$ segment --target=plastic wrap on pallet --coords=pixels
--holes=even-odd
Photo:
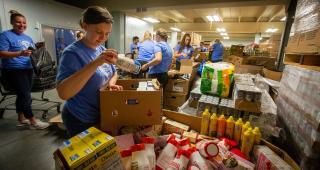
[[[197,113],[198,116],[202,116],[202,112],[207,108],[208,108],[210,113],[217,113],[218,109],[219,102],[220,98],[218,97],[206,95],[202,95],[199,100],[198,102]]]
[[[295,32],[303,32],[314,29],[318,28],[320,24],[320,1],[318,0],[298,0],[296,10],[294,24],[294,28]]]
[[[241,84],[254,86],[254,81],[252,80],[254,80],[256,76],[251,74],[234,74],[234,80],[235,84]]]

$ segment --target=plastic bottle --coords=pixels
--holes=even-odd
[[[218,138],[223,137],[224,137],[226,128],[226,120],[223,114],[219,117],[218,121],[217,132],[217,136]]]
[[[252,128],[248,128],[248,131],[247,129],[243,136],[243,140],[241,146],[241,152],[247,156],[247,158],[249,158],[249,154],[253,147],[254,141],[254,135],[252,131]]]
[[[218,118],[216,114],[217,113],[213,113],[211,117],[210,118],[209,134],[209,136],[214,137],[218,136],[217,135],[217,128]]]
[[[234,135],[233,139],[239,144],[240,144],[242,126],[243,126],[242,118],[240,118],[235,122]]]
[[[246,130],[250,127],[251,127],[250,122],[248,121],[242,126],[241,135],[241,143],[243,141],[243,137]]]
[[[205,109],[205,110],[202,114],[201,128],[201,132],[199,132],[203,135],[208,135],[208,130],[210,117],[210,113],[209,113],[208,109]]]
[[[233,117],[234,116],[231,116],[227,119],[226,124],[226,137],[230,139],[234,138],[233,137],[235,123]]]
[[[124,56],[125,55],[119,54],[118,53],[118,58],[116,62],[116,66],[120,69],[131,73],[138,74],[140,71],[141,67],[140,63],[129,58]]]
[[[261,137],[261,133],[259,129],[259,127],[255,127],[253,131],[254,137],[254,144],[256,145],[260,144]]]

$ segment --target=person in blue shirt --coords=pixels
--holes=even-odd
[[[73,43],[66,47],[62,55],[60,64],[58,69],[57,82],[57,91],[60,98],[66,101],[62,113],[62,118],[65,126],[70,136],[73,136],[98,123],[99,123],[100,111],[99,90],[104,87],[108,86],[110,90],[122,90],[122,86],[116,85],[117,78],[117,74],[114,64],[117,59],[117,52],[112,49],[107,49],[101,45],[107,40],[112,30],[113,18],[107,9],[97,6],[91,6],[84,11],[81,21],[81,26],[86,33],[82,39]]]
[[[32,38],[25,34],[24,33],[27,27],[26,20],[25,16],[16,11],[11,10],[10,23],[14,27],[10,30],[5,31],[0,34],[0,47],[1,67],[2,79],[7,85],[10,90],[14,91],[17,96],[16,99],[16,111],[18,115],[18,122],[17,126],[22,126],[29,125],[30,129],[44,129],[50,125],[35,118],[32,111],[31,105],[32,101],[31,96],[33,69],[30,58],[32,51],[27,49],[30,47],[34,48],[34,44]]]
[[[138,36],[134,36],[132,40],[132,43],[130,45],[130,51],[133,55],[138,53],[139,48],[138,47],[139,41],[139,37]]]
[[[224,48],[221,42],[220,43],[220,39],[216,39],[214,44],[212,46],[212,51],[213,49],[211,59],[212,62],[217,62],[222,61],[223,58],[223,54]]]
[[[207,52],[209,50],[204,46],[204,42],[200,42],[200,52]]]
[[[172,57],[176,58],[176,70],[180,70],[180,66],[181,64],[180,60],[187,59],[192,59],[192,57],[194,52],[194,48],[190,45],[191,41],[191,37],[190,34],[186,33],[183,37],[179,46],[178,44],[175,49],[174,56]]]
[[[171,48],[167,42],[167,38],[168,38],[167,32],[163,29],[159,29],[156,33],[156,42],[157,42],[154,48],[154,59],[147,63],[143,65],[141,69],[146,71],[149,67],[148,76],[150,78],[157,78],[157,79],[164,89],[165,89],[165,87],[168,82],[168,71],[172,61],[173,53]]]
[[[144,34],[144,36],[143,40],[138,46],[139,49],[137,58],[135,60],[139,62],[141,66],[151,61],[154,57],[154,48],[155,44],[152,40],[152,36],[150,32],[148,31],[147,30]],[[144,77],[143,74],[145,71],[142,71],[135,77],[142,78]]]

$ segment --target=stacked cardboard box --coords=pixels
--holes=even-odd
[[[287,53],[320,53],[320,0],[298,0],[297,5],[294,23],[293,25],[292,32],[294,35],[289,38],[288,44],[286,50]]]
[[[301,67],[286,65],[280,84],[280,87],[278,97],[276,101],[278,108],[278,114],[281,121],[284,122],[285,126],[293,140],[286,142],[294,145],[299,155],[301,162],[301,166],[307,169],[314,168],[319,169],[320,154],[319,156],[320,148],[320,97],[319,93],[320,89],[320,72],[306,69]]]

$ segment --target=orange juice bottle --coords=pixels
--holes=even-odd
[[[219,137],[217,138],[224,137],[226,128],[226,120],[223,114],[219,117],[218,122],[217,133],[217,137]]]
[[[255,145],[258,144],[256,145],[260,144],[261,137],[261,133],[258,127],[255,127],[253,131],[254,137],[254,143]]]
[[[217,135],[217,128],[218,118],[216,114],[217,113],[213,113],[211,117],[210,118],[209,134],[209,136],[216,137]]]
[[[231,139],[233,138],[234,128],[235,123],[233,117],[234,116],[231,116],[227,119],[226,124],[226,138],[227,136],[230,140]]]
[[[253,147],[254,141],[254,135],[252,131],[252,128],[248,128],[248,130],[244,133],[243,138],[243,140],[241,146],[241,152],[247,156],[247,158],[249,158],[249,154],[251,151]]]
[[[240,144],[239,141],[240,143],[241,133],[242,131],[241,130],[243,125],[242,118],[240,118],[235,122],[234,135],[233,139],[239,144]]]
[[[209,109],[205,109],[205,110],[202,114],[201,128],[201,132],[199,132],[203,135],[208,135],[208,131],[210,118],[210,114],[208,110]]]
[[[241,135],[241,141],[242,143],[243,139],[244,134],[249,127],[251,127],[250,122],[248,121],[242,126]]]

